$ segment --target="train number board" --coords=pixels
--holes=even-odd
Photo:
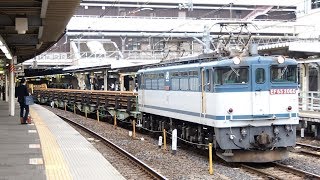
[[[270,93],[271,95],[280,94],[296,94],[296,89],[270,89]]]

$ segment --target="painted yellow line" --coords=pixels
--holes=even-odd
[[[45,166],[46,176],[48,180],[57,180],[55,179],[64,180],[71,180],[72,178],[70,171],[63,156],[59,146],[54,135],[52,134],[50,130],[39,115],[31,108],[30,109],[30,113],[34,123],[38,131],[38,132],[40,139],[44,161]]]

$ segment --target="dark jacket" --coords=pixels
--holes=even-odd
[[[26,86],[22,84],[23,85],[18,86],[15,91],[15,97],[19,98],[18,99],[18,102],[21,103],[25,103],[25,101],[24,97],[29,95],[28,90]]]

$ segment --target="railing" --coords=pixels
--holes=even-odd
[[[294,46],[295,44],[296,43],[297,43],[299,47],[300,43],[315,43],[310,45],[314,46],[318,46],[317,45],[319,42],[319,38],[312,38],[314,37],[307,38],[303,38],[293,37],[289,38],[283,37],[285,38],[271,39],[270,37],[269,41],[267,40],[260,39],[254,40],[252,40],[252,42],[259,45],[258,50],[272,49],[273,48],[287,47],[291,45]],[[304,45],[307,47],[308,44]]]
[[[307,92],[300,92],[299,95],[299,109],[303,111],[311,111],[320,112],[320,92],[316,91],[309,91]]]
[[[104,16],[102,17],[98,15],[75,15],[72,17],[79,18],[105,18],[124,19],[170,19],[179,19],[196,20],[200,20],[219,21],[244,21],[246,22],[248,20],[237,18],[206,18],[188,17],[162,17],[144,16]],[[275,19],[255,19],[250,21],[257,22],[261,21],[274,22],[295,22],[295,20],[291,20]]]
[[[168,51],[158,50],[126,50],[124,51],[108,51],[107,50],[105,54],[95,54],[90,52],[70,53],[72,52],[59,53],[53,52],[55,53],[44,53],[37,57],[26,62],[25,65],[29,63],[28,62],[32,64],[34,60],[45,63],[50,63],[52,64],[54,62],[58,63],[62,61],[66,62],[66,60],[71,60],[70,62],[74,61],[75,60],[86,59],[90,60],[91,59],[101,60],[108,59],[112,59],[119,60],[117,59],[132,60],[164,60],[176,58],[186,56],[193,54],[198,54],[202,52],[194,51],[180,51],[176,50],[176,51],[172,50]]]

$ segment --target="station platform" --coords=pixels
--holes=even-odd
[[[9,116],[8,103],[0,100],[0,180],[21,179],[39,180],[46,179],[125,179],[102,155],[99,151],[94,148],[86,139],[69,125],[53,113],[39,105],[34,105],[30,106],[30,113],[32,117],[33,123],[25,125],[20,124],[19,115],[19,107],[16,103],[15,116]]]
[[[300,120],[303,120],[313,122],[320,123],[320,112],[312,111],[301,111],[300,109],[299,114]]]

